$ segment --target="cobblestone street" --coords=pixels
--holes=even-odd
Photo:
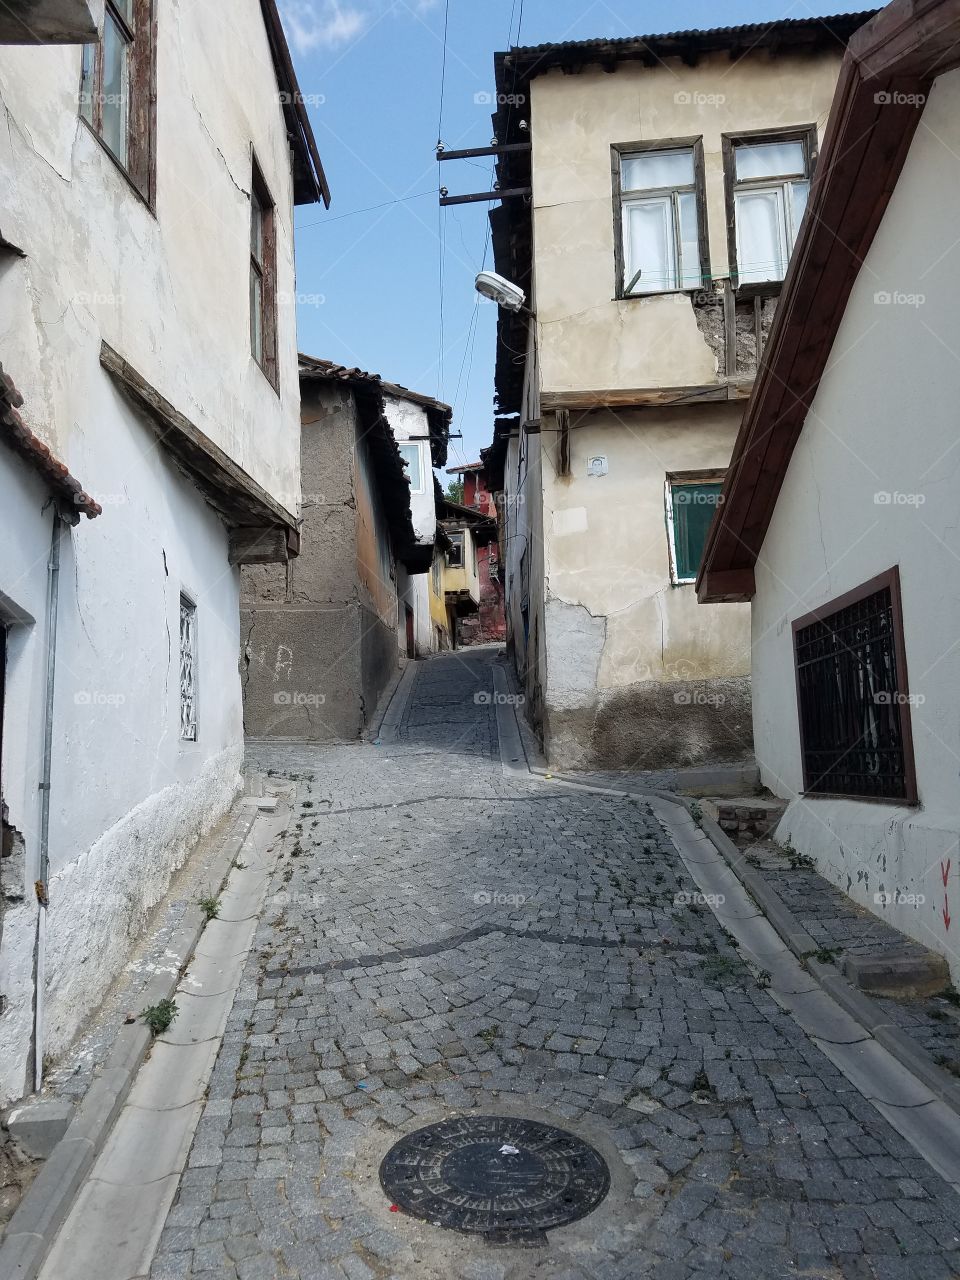
[[[678,851],[646,803],[503,777],[492,701],[494,648],[422,661],[396,736],[354,746],[254,748],[251,762],[272,780],[297,782],[297,798],[183,1176],[151,1269],[151,1280],[477,1280],[780,1277],[945,1280],[960,1273],[960,1199],[783,1010],[697,893]],[[610,1193],[588,1217],[551,1231],[540,1247],[497,1246],[422,1222],[395,1210],[379,1185],[379,1163],[398,1138],[422,1126],[466,1112],[525,1117],[565,1127],[600,1151],[611,1171]]]

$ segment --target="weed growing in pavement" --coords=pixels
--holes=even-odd
[[[699,801],[694,800],[689,807],[689,813],[698,826],[702,825],[703,816],[703,810]]]
[[[155,1037],[167,1031],[178,1013],[178,1008],[174,1000],[167,998],[142,1010],[140,1015]]]
[[[755,976],[758,984],[763,990],[770,987],[772,979],[770,972],[766,970],[757,970]]]
[[[478,1032],[478,1036],[486,1042],[491,1048],[496,1040],[502,1033],[500,1027],[492,1026]]]
[[[718,983],[734,975],[739,969],[738,963],[731,957],[719,954],[707,956],[703,964],[703,977],[710,982]]]
[[[821,963],[826,964],[834,964],[837,956],[843,952],[843,947],[832,947],[822,946],[812,953],[813,958]]]
[[[219,916],[220,908],[220,898],[212,896],[198,898],[198,905],[203,913],[207,921],[215,919]]]

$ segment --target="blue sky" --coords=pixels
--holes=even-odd
[[[300,347],[309,353],[366,369],[452,404],[463,441],[452,441],[450,465],[474,459],[492,436],[495,308],[478,302],[472,283],[484,257],[488,204],[438,209],[438,167],[433,153],[438,134],[445,0],[281,0],[280,6],[334,200],[329,212],[316,205],[297,210],[297,238]],[[638,34],[855,11],[867,4],[842,2],[813,7],[808,0],[650,0],[646,3],[573,0],[450,0],[442,136],[447,149],[489,145],[491,105],[476,99],[493,91],[493,54],[507,45]],[[454,193],[489,190],[489,159],[451,162],[442,165],[442,182]],[[443,263],[443,340],[441,357],[441,259]]]

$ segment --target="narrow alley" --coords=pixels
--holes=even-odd
[[[340,747],[267,747],[253,755],[269,786],[296,783],[296,796],[212,1073],[197,1089],[204,1108],[149,1271],[152,1280],[198,1277],[221,1280],[495,1280],[779,1276],[948,1277],[957,1274],[960,1214],[955,1191],[835,1066],[767,988],[771,978],[745,963],[646,801],[564,790],[544,779],[507,780],[499,759],[493,674],[498,650],[485,648],[418,662],[413,687],[391,739]],[[380,1186],[379,1166],[398,1139],[434,1123],[471,1116],[500,1118],[490,1132],[509,1149],[531,1132],[516,1121],[557,1126],[571,1134],[582,1172],[555,1182],[522,1147],[511,1158],[526,1162],[512,1220],[485,1239],[468,1228],[483,1216],[483,1162],[497,1161],[491,1137],[473,1138],[475,1163],[451,1156],[442,1164],[453,1190],[428,1169],[423,1186],[438,1194],[426,1223],[403,1211]],[[72,1280],[126,1280],[121,1228],[114,1251],[109,1212],[101,1225],[85,1220],[86,1260],[57,1243],[43,1276],[53,1280],[68,1255]],[[586,1216],[554,1228],[558,1185]],[[145,1185],[178,1172],[183,1153],[143,1175]]]

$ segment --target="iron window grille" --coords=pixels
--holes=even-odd
[[[916,803],[917,797],[910,720],[898,570],[893,569],[793,624],[801,749],[806,793]]]
[[[183,741],[198,741],[196,682],[196,605],[186,596],[181,593],[180,600],[180,736]]]

